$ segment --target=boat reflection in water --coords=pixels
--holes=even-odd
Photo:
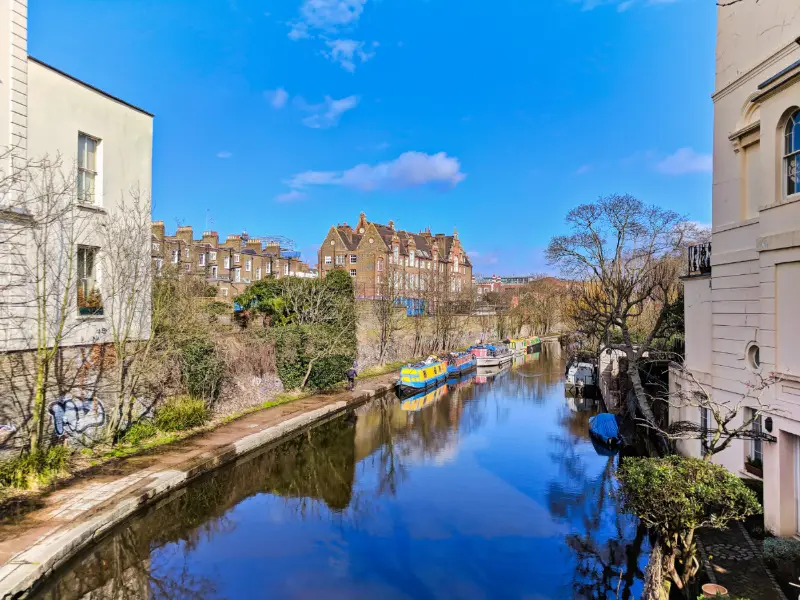
[[[448,390],[448,383],[443,383],[437,388],[427,391],[419,393],[401,402],[401,410],[408,412],[417,412],[440,399]]]
[[[475,383],[480,384],[484,384],[498,378],[511,371],[511,362],[502,365],[490,366],[485,367],[479,366],[475,374]]]
[[[541,360],[510,369],[481,370],[475,378],[456,379],[404,401],[390,393],[270,447],[264,447],[198,479],[136,515],[65,565],[33,597],[42,600],[209,600],[329,598],[432,598],[455,599],[525,598],[629,600],[640,597],[648,547],[647,531],[620,509],[614,474],[616,457],[599,456],[592,447],[587,423],[593,411],[572,411],[564,399],[564,364],[545,347]]]

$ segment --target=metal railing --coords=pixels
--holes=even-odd
[[[711,255],[712,251],[711,242],[694,245],[688,247],[688,276],[711,274]]]

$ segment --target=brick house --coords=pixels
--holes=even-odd
[[[392,220],[386,225],[367,221],[366,215],[362,212],[354,229],[345,223],[331,227],[319,250],[318,262],[320,277],[336,268],[347,270],[353,278],[357,298],[368,299],[377,297],[380,293],[380,282],[388,271],[396,272],[402,295],[411,298],[420,298],[430,289],[432,280],[443,281],[452,293],[457,294],[468,290],[472,283],[472,265],[456,231],[451,237],[440,233],[433,234],[428,230],[417,233],[396,229]]]
[[[222,243],[216,231],[205,231],[199,239],[194,239],[192,226],[178,227],[175,235],[166,235],[164,221],[153,221],[152,254],[156,270],[160,272],[166,265],[174,265],[180,273],[205,279],[208,284],[217,288],[217,298],[224,301],[231,301],[249,285],[266,277],[282,278],[287,276],[314,277],[312,270],[300,260],[300,253],[281,248],[279,244],[250,238],[247,234],[230,234]]]

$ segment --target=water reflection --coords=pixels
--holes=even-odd
[[[392,396],[375,400],[352,413],[323,424],[276,447],[261,451],[198,481],[145,512],[67,566],[38,597],[51,600],[153,598],[538,598],[617,598],[633,598],[639,590],[648,547],[645,531],[620,513],[614,497],[614,459],[596,455],[588,438],[588,419],[594,407],[570,405],[563,394],[563,364],[547,353],[524,356],[513,368],[452,379],[439,388],[402,401]]]

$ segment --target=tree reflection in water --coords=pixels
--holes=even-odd
[[[565,538],[567,548],[574,554],[575,562],[574,576],[570,586],[573,599],[597,599],[616,598],[629,600],[633,597],[634,587],[640,585],[643,579],[643,561],[649,550],[646,528],[634,518],[622,513],[616,492],[615,457],[608,457],[605,468],[595,478],[588,475],[584,455],[589,437],[588,420],[590,412],[564,410],[562,418],[564,436],[550,437],[555,450],[549,456],[559,465],[562,477],[549,483],[547,498],[550,513],[578,528],[581,532],[568,534]],[[613,536],[608,536],[609,530],[613,531]]]
[[[617,516],[612,461],[600,463],[588,441],[588,414],[565,411],[562,386],[563,368],[558,361],[538,360],[474,382],[448,382],[447,391],[403,405],[395,396],[377,398],[353,412],[323,423],[276,446],[260,450],[196,481],[135,518],[68,565],[37,597],[49,600],[126,600],[136,598],[192,598],[247,597],[244,585],[260,585],[277,597],[517,597],[536,592],[542,597],[609,598],[630,598],[641,579],[639,560],[648,543],[645,534],[629,517]],[[562,548],[570,554],[570,561],[556,558]]]

